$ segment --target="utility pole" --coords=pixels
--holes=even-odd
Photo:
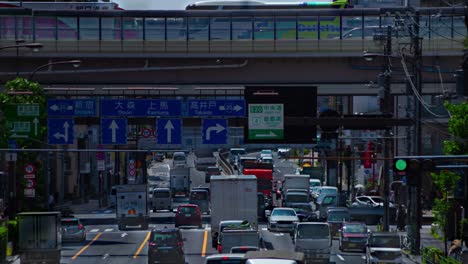
[[[390,61],[392,54],[392,27],[387,25],[386,39],[386,43],[384,48],[385,58],[385,65],[384,74],[385,78],[384,85],[384,94],[383,99],[381,102],[382,113],[391,115],[393,119],[393,111],[394,113],[393,104],[393,98],[391,94],[391,68]],[[386,127],[384,135],[384,158],[385,158],[383,170],[384,182],[383,186],[384,208],[383,231],[389,231],[389,226],[390,222],[389,215],[389,179],[390,163],[389,159],[391,156],[392,143],[391,136],[391,129]]]

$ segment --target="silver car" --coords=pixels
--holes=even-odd
[[[296,211],[292,208],[274,208],[270,215],[268,219],[268,225],[267,227],[269,231],[287,232],[292,233],[294,232],[295,226],[299,221]]]
[[[86,231],[84,227],[78,218],[71,217],[61,218],[61,225],[62,241],[75,241],[82,242],[86,240]]]

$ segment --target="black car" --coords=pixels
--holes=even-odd
[[[180,230],[177,228],[165,228],[163,229],[153,229],[150,234],[148,250],[148,264],[159,263],[169,263],[184,264],[185,260],[183,248],[183,240]]]
[[[316,215],[314,212],[312,205],[308,203],[292,203],[290,206],[295,210],[298,217],[301,222],[317,221],[316,220]]]

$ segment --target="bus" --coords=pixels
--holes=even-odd
[[[199,33],[203,27],[207,30],[209,22],[210,23],[211,33],[211,38],[214,40],[218,39],[225,40],[232,23],[232,40],[250,39],[261,40],[285,40],[308,39],[334,39],[340,36],[340,17],[332,16],[324,16],[322,17],[278,17],[275,19],[271,17],[260,18],[256,17],[254,22],[250,17],[233,17],[231,22],[229,17],[223,18],[212,18],[211,21],[202,18],[197,21],[197,29]],[[349,0],[317,0],[315,1],[303,2],[273,3],[257,1],[206,1],[189,4],[185,10],[292,10],[315,9],[343,9],[352,7]]]
[[[253,161],[246,161],[243,166],[242,171],[242,175],[255,175],[257,179],[257,191],[263,193],[264,197],[272,198],[273,180],[273,163],[268,163]]]

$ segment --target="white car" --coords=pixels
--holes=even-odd
[[[293,233],[296,225],[299,221],[298,217],[295,210],[292,208],[288,208],[282,207],[280,208],[274,208],[270,215],[268,219],[268,225],[267,227],[269,231],[288,232]]]
[[[355,202],[353,202],[352,207],[376,207],[383,206],[384,204],[384,200],[382,197],[378,196],[358,196],[355,198]],[[391,203],[389,203],[389,207],[393,207],[395,206]]]

